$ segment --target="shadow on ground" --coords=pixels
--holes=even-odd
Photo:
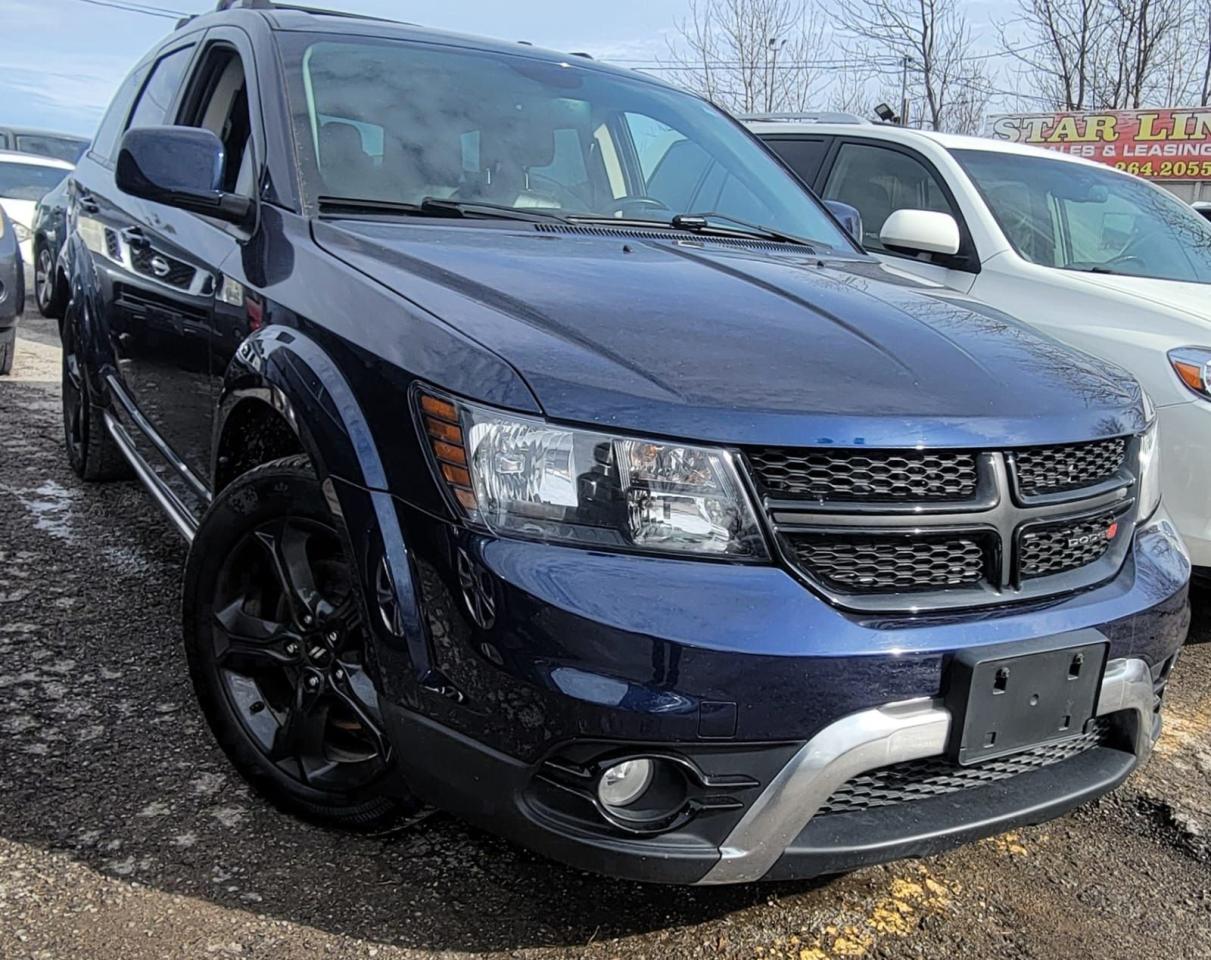
[[[197,710],[179,647],[178,603],[184,547],[133,483],[85,486],[66,468],[58,438],[57,395],[46,387],[14,383],[3,387],[8,424],[0,433],[0,795],[0,837],[61,853],[103,874],[337,933],[403,946],[473,951],[571,945],[700,922],[782,895],[811,892],[811,884],[692,889],[652,887],[603,879],[561,867],[442,815],[394,834],[372,837],[327,832],[282,815],[250,793],[227,765]]]

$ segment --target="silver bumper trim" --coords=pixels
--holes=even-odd
[[[832,723],[804,745],[768,785],[720,846],[721,858],[698,883],[721,884],[755,881],[763,877],[836,789],[860,773],[897,763],[940,755],[945,751],[952,717],[940,699],[923,698],[859,712]],[[1153,728],[1153,687],[1150,669],[1143,659],[1120,659],[1107,663],[1096,710],[1098,716],[1129,710],[1136,712],[1135,752],[1142,761],[1151,750]]]

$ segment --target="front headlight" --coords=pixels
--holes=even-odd
[[[29,229],[19,223],[14,222],[13,225],[15,236],[19,242],[25,242],[29,240],[31,235]]]
[[[1159,421],[1154,405],[1145,391],[1143,395],[1145,415],[1148,425],[1140,440],[1139,451],[1139,481],[1140,519],[1144,520],[1150,517],[1159,506],[1161,498],[1161,479],[1159,437]]]
[[[602,547],[745,560],[765,560],[768,556],[755,514],[730,455],[723,450],[616,436],[549,423],[423,392],[418,400],[421,418],[440,477],[468,520],[497,534]]]

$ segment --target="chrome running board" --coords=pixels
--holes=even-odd
[[[104,411],[104,419],[106,428],[141,482],[187,542],[192,542],[197,529],[197,523],[188,509],[171,489],[158,477],[139,453],[126,430],[109,411]]]

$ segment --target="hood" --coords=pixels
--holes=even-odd
[[[649,231],[483,222],[443,224],[325,221],[314,224],[315,240],[334,255],[500,355],[527,381],[548,418],[663,436],[728,443],[947,447],[1072,442],[1139,429],[1138,389],[1129,376],[987,308],[895,277],[867,257],[821,259],[795,246],[668,239]]]
[[[1211,297],[1211,284],[1129,276],[1081,273],[1067,270],[1072,280],[1103,295],[1116,295],[1153,308],[1159,307],[1182,314],[1185,319],[1211,325],[1211,307],[1208,302]]]

